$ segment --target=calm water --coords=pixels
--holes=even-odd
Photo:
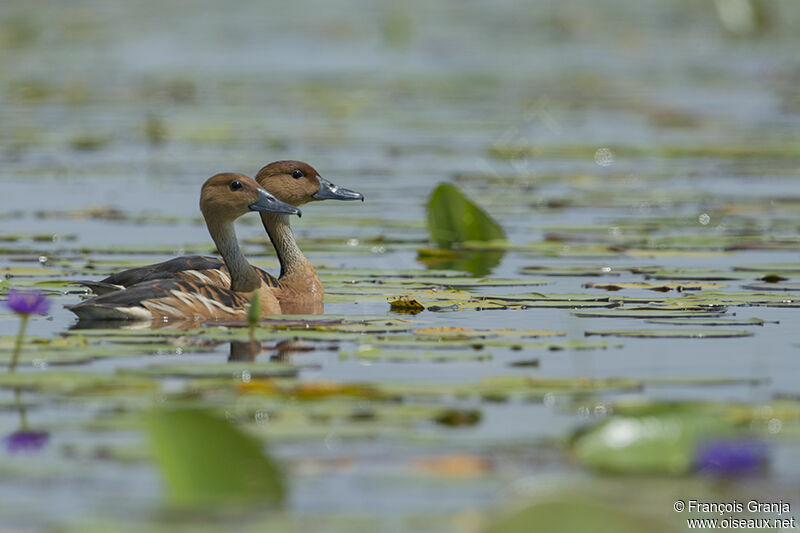
[[[209,175],[226,170],[253,174],[270,160],[305,159],[333,182],[365,193],[365,204],[313,204],[292,224],[309,258],[319,266],[384,270],[423,268],[415,248],[426,246],[425,202],[436,182],[453,181],[501,222],[513,243],[541,242],[549,233],[602,227],[601,237],[620,225],[665,220],[663,234],[719,236],[744,220],[766,236],[796,238],[800,223],[800,63],[796,27],[800,11],[792,2],[775,2],[772,26],[760,37],[736,37],[723,30],[711,4],[687,1],[527,2],[371,2],[344,0],[333,3],[306,1],[287,4],[244,1],[231,6],[213,2],[4,2],[0,9],[0,235],[13,242],[0,243],[0,267],[38,267],[93,260],[155,262],[211,244],[197,210],[199,187]],[[353,466],[316,475],[293,469],[290,511],[301,515],[337,513],[377,516],[382,526],[407,529],[403,516],[496,507],[520,491],[520,483],[544,484],[587,476],[550,444],[589,419],[576,407],[514,402],[480,405],[484,420],[470,429],[416,428],[413,438],[345,441],[330,438],[275,444],[273,452],[294,466],[307,458],[350,458]],[[473,383],[487,376],[682,378],[755,378],[755,383],[715,387],[648,387],[640,394],[649,399],[701,399],[759,405],[779,395],[798,397],[797,308],[735,307],[728,315],[778,322],[755,328],[756,335],[741,339],[608,339],[620,349],[530,353],[541,360],[538,368],[510,369],[521,354],[498,348],[489,362],[368,364],[319,350],[301,358],[316,367],[301,371],[300,379],[367,382]],[[141,436],[126,431],[95,436],[84,428],[103,408],[102,404],[60,402],[55,396],[30,394],[29,420],[52,434],[39,454],[3,456],[0,468],[0,523],[34,528],[92,520],[139,520],[157,510],[161,492],[158,475],[148,463],[96,459],[88,451],[98,444],[141,447]],[[519,272],[526,265],[589,265],[730,268],[738,265],[798,262],[797,245],[783,249],[634,257],[554,257],[510,251],[490,274],[500,278],[541,278]],[[641,319],[578,318],[565,309],[420,314],[414,319],[429,326],[553,329],[582,340],[585,330],[643,328]],[[463,483],[414,478],[401,466],[421,456],[453,451],[492,456],[498,465],[491,475]],[[797,435],[776,444],[769,470],[752,485],[800,504]],[[585,281],[642,281],[642,276],[626,274],[619,278],[548,277],[546,287],[486,288],[485,292],[579,293]],[[78,302],[77,293],[59,296],[49,317],[33,319],[29,333],[52,338],[77,322],[61,305]],[[102,373],[175,360],[175,354],[101,359],[58,369]],[[243,220],[238,231],[252,257],[276,269],[255,220]],[[327,313],[391,315],[384,300],[327,304]],[[20,421],[10,391],[1,393],[0,434],[15,432]],[[219,344],[211,354],[183,353],[181,362],[225,362],[229,347]],[[90,217],[85,210],[99,206],[119,212],[118,221]],[[534,149],[511,159],[492,156],[509,145]],[[0,314],[0,335],[16,333],[16,319]],[[347,244],[379,236],[388,242],[368,247]],[[55,242],[32,242],[30,234],[57,235]],[[739,290],[744,281],[728,281],[729,290]],[[85,272],[59,278],[86,278]]]

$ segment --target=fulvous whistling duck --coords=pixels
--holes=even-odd
[[[280,305],[265,279],[269,275],[249,264],[240,250],[234,227],[234,221],[249,211],[272,212],[285,215],[302,214],[298,208],[280,201],[261,187],[251,178],[234,172],[214,175],[204,183],[201,193],[200,208],[211,236],[224,261],[226,285],[208,283],[202,274],[146,280],[119,291],[91,298],[68,308],[82,319],[152,320],[156,319],[193,319],[204,320],[225,319],[234,320],[246,318],[253,292],[259,291],[262,315],[281,313]],[[190,272],[194,257],[180,257],[167,262],[176,265],[184,264],[183,274]]]
[[[281,304],[284,313],[322,313],[323,288],[313,267],[297,246],[286,214],[271,212],[262,212],[262,221],[280,261],[281,271],[277,279],[265,272],[259,270],[265,283]],[[315,169],[306,163],[288,160],[273,162],[263,167],[256,176],[256,181],[279,200],[297,207],[310,202],[330,199],[343,200],[364,200],[361,193],[340,187],[321,177]],[[99,282],[82,282],[99,294],[122,290],[145,281],[164,279],[199,281],[207,284],[225,287],[229,286],[230,281],[226,265],[217,258],[200,256],[188,256],[144,267],[130,269],[110,276]]]

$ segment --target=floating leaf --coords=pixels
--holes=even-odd
[[[478,424],[482,418],[481,410],[463,410],[449,409],[436,416],[434,421],[439,424],[452,427],[471,426]]]
[[[764,320],[756,318],[743,319],[729,318],[662,318],[660,319],[649,319],[645,321],[648,323],[678,325],[703,326],[763,326]]]
[[[416,300],[403,296],[388,300],[392,311],[404,312],[412,314],[416,314],[425,310],[425,307]]]
[[[618,309],[600,310],[586,310],[572,311],[573,315],[584,318],[598,317],[617,318],[671,318],[694,317],[717,317],[725,314],[725,309],[710,310],[698,308],[699,309],[673,308],[616,308]]]
[[[286,491],[282,477],[275,463],[262,452],[260,444],[231,425],[228,421],[201,410],[179,409],[157,409],[145,415],[145,427],[151,439],[154,457],[164,477],[171,502],[179,506],[201,507],[225,505],[245,501],[269,505],[279,504],[284,500]]]
[[[628,269],[607,265],[578,265],[572,266],[550,265],[527,265],[520,270],[524,273],[551,276],[566,276],[575,277],[598,276],[619,276],[624,271]]]
[[[139,369],[130,369],[122,371],[127,373],[157,376],[203,377],[227,377],[248,380],[252,377],[292,377],[297,375],[300,367],[286,363],[268,363],[229,363],[207,364],[164,364],[154,365]]]
[[[408,351],[404,352],[396,351],[388,351],[369,345],[361,345],[353,352],[340,351],[340,356],[342,359],[355,358],[365,360],[372,360],[376,361],[380,360],[398,362],[438,362],[461,361],[480,361],[492,359],[491,353],[479,352],[455,352],[447,350],[431,351]]]
[[[414,331],[417,336],[430,337],[443,339],[454,338],[458,339],[471,338],[510,337],[531,337],[554,336],[562,336],[567,334],[562,332],[547,330],[525,329],[501,329],[481,330],[457,327],[433,327],[431,328],[421,328]]]
[[[712,281],[741,280],[748,280],[758,278],[760,274],[743,271],[730,271],[708,268],[674,268],[672,269],[662,269],[646,272],[647,276],[654,279],[663,279],[670,280],[674,279],[681,280]]]
[[[466,197],[453,184],[441,183],[431,194],[427,207],[427,223],[430,236],[437,245],[443,248],[450,248],[453,244],[466,241],[484,241],[505,239],[505,234],[502,228],[482,209]]]
[[[765,282],[763,283],[753,283],[741,286],[743,288],[749,290],[762,291],[760,290],[777,291],[800,291],[800,282],[790,282],[786,283],[776,282]]]
[[[766,264],[741,265],[732,267],[734,271],[761,272],[770,272],[782,274],[796,274],[800,275],[800,263],[764,263]]]
[[[645,531],[652,533],[665,533],[673,530],[654,519],[640,516],[627,510],[604,505],[581,495],[570,493],[557,500],[535,503],[496,519],[485,529],[486,533],[528,533],[534,531],[559,531],[567,533],[577,533],[589,531],[597,533],[638,533]]]
[[[581,287],[588,288],[603,289],[609,291],[616,291],[626,289],[633,289],[648,290],[660,292],[665,292],[673,290],[682,291],[725,288],[727,285],[720,283],[715,283],[685,282],[686,283],[672,282],[655,284],[646,282],[601,283],[585,282]]]
[[[640,338],[717,338],[740,337],[752,336],[753,332],[749,331],[739,330],[703,329],[690,330],[684,329],[636,329],[632,330],[620,330],[586,331],[585,336],[606,336]]]
[[[579,435],[573,443],[573,450],[578,461],[582,464],[598,470],[629,473],[685,474],[693,468],[696,447],[704,441],[733,433],[733,422],[711,414],[689,412],[667,413],[638,417],[616,416]]]
[[[702,291],[698,293],[687,294],[678,299],[671,299],[664,301],[667,303],[682,305],[687,305],[706,306],[710,305],[719,306],[729,306],[760,305],[771,306],[791,304],[796,304],[800,303],[800,296],[796,296],[774,292],[770,293],[719,291]]]

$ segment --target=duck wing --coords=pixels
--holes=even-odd
[[[186,279],[213,285],[230,286],[230,278],[222,260],[213,257],[197,256],[178,257],[159,263],[128,269],[109,276],[99,281],[77,281],[76,283],[89,287],[95,294],[101,295],[125,289],[136,284],[159,279],[172,278]]]
[[[155,319],[240,319],[246,316],[250,294],[237,292],[216,285],[193,282],[184,279],[164,278],[139,283],[125,289],[94,297],[67,308],[83,320],[144,320],[149,321]]]

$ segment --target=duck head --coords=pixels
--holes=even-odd
[[[295,206],[299,206],[314,201],[331,199],[340,200],[364,200],[364,195],[355,191],[337,186],[320,176],[314,168],[303,162],[288,160],[284,161],[278,161],[268,164],[259,171],[255,179],[261,186],[269,191],[282,201]]]
[[[206,219],[225,220],[233,220],[250,211],[254,211],[301,215],[301,211],[296,207],[283,202],[260,186],[255,180],[242,174],[232,173],[222,173],[211,177],[204,184],[201,191],[200,208]]]

